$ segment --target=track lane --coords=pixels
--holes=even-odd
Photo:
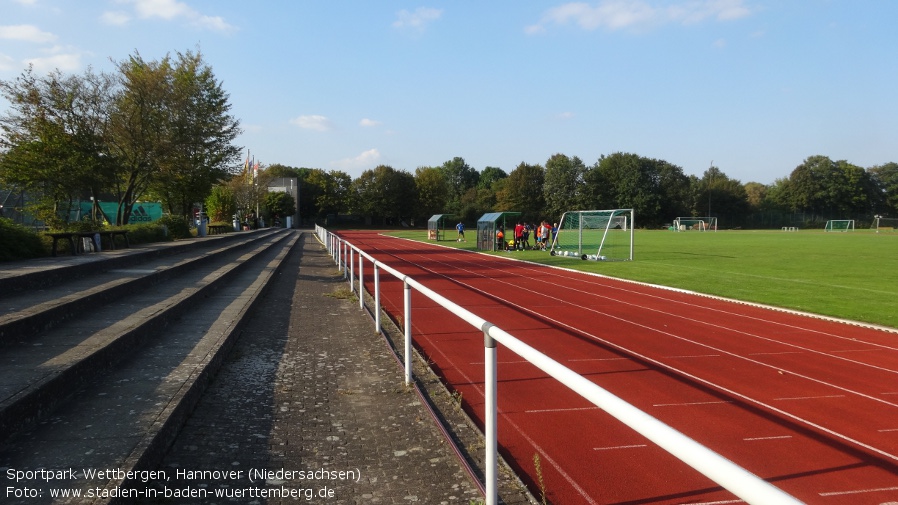
[[[791,359],[796,362],[809,361],[806,350],[797,356],[785,339],[790,334],[803,334],[805,327],[822,338],[840,341],[850,341],[832,329],[833,322],[798,317],[792,314],[760,309],[756,307],[729,303],[670,290],[649,289],[630,283],[617,283],[601,278],[571,274],[560,275],[556,269],[541,268],[468,253],[421,245],[427,251],[421,252],[409,247],[395,246],[397,239],[364,236],[364,240],[354,240],[362,236],[349,239],[360,246],[363,241],[370,241],[364,249],[387,263],[400,259],[409,263],[398,268],[434,289],[500,326],[598,383],[636,404],[643,403],[648,411],[685,432],[698,424],[696,439],[705,436],[716,443],[717,436],[728,443],[725,447],[738,455],[743,447],[751,448],[748,457],[755,453],[759,444],[766,444],[765,449],[783,447],[782,455],[775,461],[789,461],[788,455],[826,453],[828,457],[815,457],[814,462],[823,469],[818,473],[800,466],[784,468],[781,472],[763,476],[773,478],[785,475],[800,475],[788,478],[786,482],[809,495],[816,493],[821,484],[813,475],[825,475],[827,484],[835,484],[843,481],[840,475],[852,475],[844,484],[859,484],[851,469],[863,468],[862,474],[875,485],[895,483],[894,468],[886,464],[878,472],[870,470],[868,450],[879,446],[864,447],[863,441],[858,447],[844,447],[856,445],[852,437],[843,437],[839,440],[821,443],[820,439],[839,434],[827,432],[827,428],[806,423],[804,419],[776,406],[767,412],[768,405],[755,399],[755,395],[763,397],[780,386],[776,381],[771,388],[771,379],[766,377],[768,371],[779,376],[774,378],[781,383],[783,378],[778,372],[783,370],[782,363],[773,364],[766,362],[755,363],[750,372],[744,372],[746,359],[742,356],[753,350],[753,354],[768,359]],[[482,365],[476,365],[478,359],[482,361],[481,335],[462,324],[457,327],[464,334],[456,336],[446,328],[451,318],[431,314],[422,321],[417,304],[425,305],[424,296],[415,306],[413,322],[416,331],[429,336],[417,337],[419,346],[427,353],[436,353],[432,358],[451,384],[456,384],[466,402],[470,403],[470,413],[478,418],[482,403]],[[517,394],[514,385],[525,384],[531,387],[541,381],[552,382],[547,379],[532,377],[525,381],[516,381],[505,378],[508,369],[519,365],[503,364],[500,368],[500,414],[518,430],[526,432],[533,423],[532,416],[542,416],[544,420],[535,422],[539,433],[548,432],[547,423],[560,416],[566,419],[581,419],[579,426],[592,426],[605,415],[582,407],[563,407],[576,400],[563,400],[560,407],[534,409],[525,405],[537,397],[527,393],[533,389],[525,388]],[[753,339],[774,347],[755,348],[754,344],[746,346],[745,336],[717,321],[697,317],[677,318],[663,311],[672,304],[681,304],[691,308],[690,314],[726,314],[722,319],[730,326],[732,315],[747,307],[749,315],[739,317],[752,321],[754,325],[771,325],[780,332],[775,339]],[[506,442],[500,433],[502,444],[520,460],[528,447],[532,454],[535,447],[554,462],[565,461],[565,451],[571,451],[571,443],[537,442],[529,435],[519,435],[517,442]],[[739,350],[730,352],[732,362],[721,367],[719,356],[709,355],[707,343],[686,341],[670,327],[682,325],[684,333],[699,333],[703,337],[716,338],[716,346],[731,340],[740,343]],[[783,400],[765,399],[769,403],[779,401],[791,404],[789,408],[801,409],[814,404],[818,406],[810,409],[813,414],[820,408],[819,404],[829,402],[839,406],[844,401],[831,398],[812,399],[802,396],[793,397],[785,396]],[[593,472],[582,472],[582,467],[590,465],[577,465],[561,477],[559,486],[572,477],[583,490],[599,481]],[[888,349],[889,345],[879,332],[870,330],[858,332],[856,328],[839,323],[838,329],[851,329],[847,333],[863,334],[863,341]],[[595,442],[596,446],[622,448],[598,450],[606,459],[608,451],[624,453],[643,450],[638,442],[611,445]],[[701,401],[701,395],[707,388],[736,399],[721,403]],[[700,379],[695,375],[709,366],[699,364],[703,361],[710,361],[718,376],[714,380]],[[753,419],[740,438],[733,436],[733,427],[745,424],[736,421],[747,416]],[[734,411],[719,417],[705,417],[704,410],[724,405],[723,412]],[[625,372],[606,373],[608,365],[626,363],[633,368]],[[590,339],[604,339],[617,334],[625,334],[625,345],[609,341],[589,342]],[[646,472],[645,462],[635,465],[621,464],[621,468],[629,469],[625,473]],[[894,431],[876,431],[887,439],[883,442],[888,447],[898,436]],[[737,380],[726,388],[716,383],[732,376],[747,377],[751,380]],[[575,313],[584,311],[590,315],[583,323],[570,324],[569,320],[579,320]],[[588,497],[601,496],[611,498],[604,490],[586,491]],[[383,242],[388,243],[389,255],[382,256],[376,249]],[[812,441],[812,448],[796,448],[796,440]],[[711,425],[725,427],[714,438],[709,435]],[[668,496],[664,492],[649,486],[651,497]],[[706,482],[704,486],[693,484],[691,490],[712,489],[716,487]],[[568,494],[558,491],[557,495],[565,500],[577,498],[577,493]],[[439,338],[428,335],[433,331],[444,335],[449,342],[441,342]],[[761,425],[750,427],[759,420],[772,420],[772,426]],[[746,415],[745,410],[765,409],[763,414]],[[610,284],[620,296],[616,299],[609,298]],[[714,423],[697,423],[697,413],[702,413],[700,419],[711,419]],[[776,465],[762,461],[755,465],[763,469]],[[707,302],[713,306],[713,310],[700,309],[698,305]],[[736,393],[735,387],[743,389],[749,386],[753,389],[747,393]],[[601,308],[604,319],[600,319],[594,309],[597,305]],[[878,493],[868,492],[856,495],[870,498]],[[578,293],[573,302],[567,300],[571,292]],[[686,394],[673,385],[678,383],[685,386]],[[596,303],[583,303],[582,298],[596,299]],[[660,474],[652,470],[649,475],[664,475],[663,468],[659,468]],[[789,380],[795,381],[801,378],[798,374],[789,376]],[[884,374],[894,374],[887,367],[881,367]],[[587,456],[583,453],[574,459],[581,462]],[[559,398],[560,392],[549,393],[550,398]],[[588,293],[599,284],[600,293]],[[546,315],[564,316],[564,322]],[[674,412],[673,405],[683,405],[679,412]],[[605,429],[608,424],[606,419],[598,423]],[[530,312],[523,316],[520,311],[523,307]],[[599,368],[589,369],[588,363],[596,364]],[[820,322],[825,323],[826,329],[817,328]],[[785,433],[790,428],[799,435]],[[614,320],[614,324],[605,324],[608,318]],[[541,373],[531,367],[530,374]],[[870,364],[861,363],[857,365],[870,368]],[[864,427],[862,431],[871,431],[873,427]],[[504,388],[511,388],[507,398]],[[519,466],[526,471],[526,461]],[[618,501],[628,499],[614,495]],[[708,326],[715,327],[714,331],[707,331]],[[649,307],[647,300],[657,305]],[[607,471],[607,464],[602,466],[603,472]],[[464,349],[470,345],[474,352]],[[720,374],[721,369],[732,372]],[[769,312],[772,318],[762,317]],[[520,396],[521,406],[515,403]],[[436,313],[440,309],[426,309]],[[577,281],[568,286],[575,276]],[[790,426],[797,421],[799,427]],[[597,349],[604,351],[600,357]],[[800,463],[808,464],[802,457]],[[627,380],[615,381],[619,377]],[[653,410],[662,412],[659,416]],[[667,401],[672,398],[680,401]],[[579,308],[570,309],[579,304]]]

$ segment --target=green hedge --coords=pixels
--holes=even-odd
[[[191,238],[192,236],[189,224],[186,218],[182,216],[166,215],[153,223],[155,225],[163,225],[167,228],[170,239],[180,239]]]
[[[14,223],[10,219],[0,218],[0,261],[12,261],[50,256],[51,251],[52,239],[44,234]],[[182,217],[172,216],[165,216],[156,222],[114,227],[102,227],[106,230],[128,230],[128,241],[131,245],[170,241],[178,239],[191,238],[192,234],[186,219]],[[66,224],[63,229],[53,231],[92,231],[97,229],[96,224],[88,222],[74,222]],[[59,254],[67,254],[68,243],[61,240]],[[126,240],[122,237],[116,237],[116,247],[124,247]]]
[[[44,237],[25,227],[17,224],[10,220],[5,218],[0,218],[0,261],[11,261],[32,258],[47,256],[49,252],[50,239],[44,240]]]

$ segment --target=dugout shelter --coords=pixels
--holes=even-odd
[[[445,232],[446,220],[452,217],[454,214],[434,214],[428,221],[428,239],[430,240],[441,241],[445,239]]]
[[[510,228],[513,237],[514,226],[522,213],[520,212],[495,212],[491,213],[486,213],[478,219],[477,226],[477,250],[492,251],[498,250],[496,237],[497,231],[501,228],[507,237]]]

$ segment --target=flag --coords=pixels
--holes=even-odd
[[[257,178],[258,174],[259,164],[258,162],[254,162],[253,169],[253,178],[254,180]]]

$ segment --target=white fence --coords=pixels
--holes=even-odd
[[[374,315],[376,332],[381,332],[380,271],[385,271],[402,281],[404,286],[404,379],[406,384],[412,383],[411,289],[415,290],[446,309],[484,334],[485,363],[484,373],[485,379],[485,500],[487,505],[495,505],[497,501],[497,371],[496,346],[498,342],[674,456],[748,503],[759,505],[798,504],[802,502],[732,462],[565,367],[500,328],[456,304],[404,274],[379,261],[345,240],[321,227],[316,226],[316,233],[348,280],[352,291],[358,292],[360,307],[364,309],[364,263],[366,259],[371,264],[374,286],[374,306],[371,310]]]

